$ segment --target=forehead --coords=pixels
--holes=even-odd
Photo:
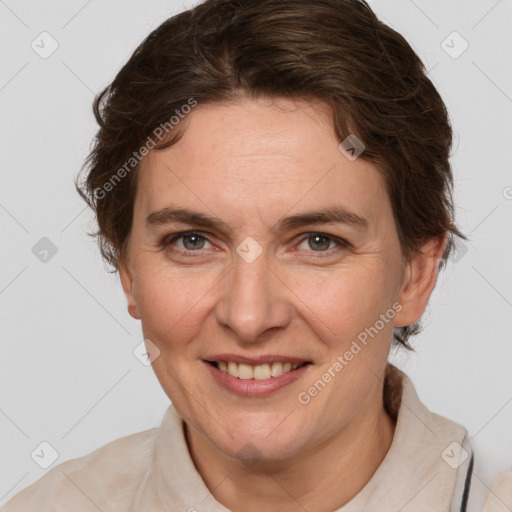
[[[301,177],[285,163],[294,163],[295,169],[307,160],[314,161],[318,168],[332,160],[324,150],[329,146],[336,148],[336,141],[330,118],[331,114],[327,106],[319,102],[295,101],[279,98],[254,100],[245,98],[226,103],[200,104],[183,120],[186,130],[181,140],[166,151],[170,159],[177,163],[184,159],[198,172],[207,172],[211,169],[222,168],[224,172],[215,174],[220,178],[229,178],[228,172],[233,171],[239,177],[245,166],[246,170],[244,178],[258,181],[262,179],[285,180]],[[153,151],[145,163],[150,167],[164,152]]]
[[[221,212],[237,221],[250,222],[250,217],[269,218],[279,213],[339,205],[371,220],[378,221],[389,207],[381,175],[373,165],[361,159],[350,161],[339,151],[329,107],[319,102],[280,99],[256,100],[244,99],[228,103],[199,105],[184,119],[185,133],[177,143],[163,151],[151,151],[143,162],[139,178],[137,200],[139,208],[145,213],[164,207],[169,203],[186,205],[202,211],[216,214]]]

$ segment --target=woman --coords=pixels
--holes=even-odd
[[[149,360],[171,403],[160,427],[119,439],[86,456],[60,464],[11,500],[3,510],[232,511],[497,511],[512,507],[512,472],[499,474],[490,492],[479,478],[465,428],[428,410],[419,399],[409,378],[386,361],[393,341],[407,347],[457,237],[465,238],[454,224],[449,157],[452,134],[445,106],[413,50],[399,34],[379,21],[365,2],[344,0],[209,0],[164,22],[139,47],[108,88],[95,100],[94,109],[100,130],[77,189],[96,213],[101,254],[119,273],[131,316],[141,320]]]

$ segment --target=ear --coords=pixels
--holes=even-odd
[[[426,308],[427,304],[436,284],[438,275],[439,265],[446,243],[446,232],[444,236],[430,239],[422,248],[420,252],[415,254],[412,259],[407,265],[404,274],[404,278],[400,294],[397,301],[402,305],[402,309],[396,314],[395,321],[395,327],[401,327],[411,325],[420,319]]]
[[[119,274],[124,293],[127,301],[128,311],[130,315],[135,319],[140,319],[140,315],[138,309],[136,301],[133,294],[133,286],[134,282],[133,277],[133,273],[129,266],[129,262],[119,262],[118,267]]]

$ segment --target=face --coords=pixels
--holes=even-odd
[[[424,279],[435,272],[423,260],[404,266],[389,199],[377,168],[360,158],[351,161],[339,150],[327,107],[318,103],[274,99],[270,101],[244,99],[225,104],[199,105],[186,117],[186,132],[178,143],[162,151],[152,151],[144,161],[140,173],[126,261],[119,268],[131,315],[141,319],[144,337],[156,345],[161,353],[152,364],[160,383],[187,424],[223,454],[237,458],[250,445],[265,459],[285,459],[317,445],[346,428],[370,408],[382,408],[379,376],[386,364],[394,326],[407,325],[420,317],[436,277]]]

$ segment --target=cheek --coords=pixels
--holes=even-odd
[[[204,274],[200,275],[192,270],[187,273],[182,272],[178,274],[167,269],[149,272],[142,269],[137,275],[135,297],[139,309],[144,335],[150,339],[154,338],[159,344],[163,344],[172,339],[175,345],[188,340],[192,335],[196,333],[201,324],[211,298],[213,284]]]
[[[380,315],[390,308],[393,302],[393,283],[389,275],[377,270],[362,266],[358,268],[354,266],[341,269],[336,273],[297,276],[294,282],[293,291],[302,300],[304,313],[318,326],[319,332],[336,342],[351,340],[364,328],[374,324]]]

